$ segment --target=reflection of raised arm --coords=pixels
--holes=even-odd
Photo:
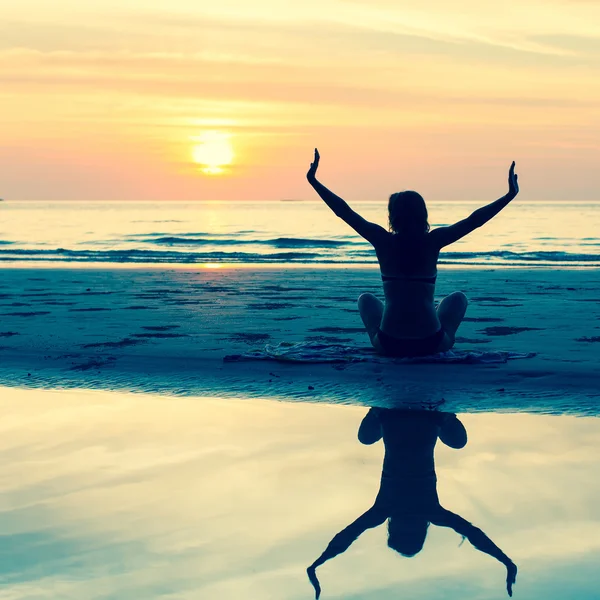
[[[449,245],[464,237],[475,229],[482,226],[495,216],[514,199],[519,192],[518,177],[514,172],[515,164],[514,161],[510,167],[508,180],[509,186],[509,192],[501,198],[473,212],[469,217],[450,226],[437,228],[430,233],[431,238],[439,248]]]
[[[374,506],[367,511],[347,527],[337,534],[331,541],[325,550],[321,555],[307,570],[308,575],[311,582],[315,589],[317,599],[319,598],[321,590],[319,582],[316,576],[316,568],[338,555],[346,551],[355,540],[367,529],[376,527],[380,525],[387,519],[388,515],[384,513],[379,509]]]
[[[508,556],[485,535],[485,533],[460,516],[445,509],[441,508],[439,512],[431,518],[431,523],[435,525],[452,528],[458,533],[466,538],[477,549],[495,558],[505,566],[507,570],[507,591],[509,596],[512,596],[512,586],[516,581],[517,567]]]
[[[384,228],[376,224],[369,222],[354,211],[350,207],[344,200],[332,192],[316,179],[316,174],[320,159],[319,151],[315,149],[314,159],[307,174],[307,178],[309,182],[322,199],[337,216],[342,219],[360,235],[372,244],[375,244],[385,236],[389,235]]]

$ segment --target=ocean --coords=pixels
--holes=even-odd
[[[5,266],[59,263],[142,264],[203,264],[266,265],[318,264],[356,266],[377,264],[373,248],[319,201],[241,202],[61,202],[5,201],[0,204],[0,259]],[[445,250],[440,257],[440,264],[479,267],[600,267],[600,203],[555,202],[551,203],[521,201],[517,199],[490,223]],[[428,207],[431,227],[447,225],[466,217],[482,203],[468,202],[429,202]],[[356,202],[351,206],[366,218],[386,226],[386,202]]]

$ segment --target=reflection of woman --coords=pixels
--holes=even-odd
[[[316,568],[346,550],[366,529],[376,527],[388,520],[388,546],[406,557],[413,557],[422,550],[430,524],[451,528],[468,540],[475,548],[499,560],[507,569],[507,592],[511,597],[518,567],[482,531],[458,515],[447,510],[440,505],[437,492],[434,458],[434,448],[438,438],[447,445],[454,448],[463,448],[467,441],[467,435],[463,425],[454,414],[428,411],[408,411],[372,408],[363,420],[359,430],[359,440],[365,444],[372,444],[383,437],[385,452],[380,488],[373,506],[333,538],[324,552],[307,570],[311,582],[315,588],[317,599],[320,594],[320,585],[316,575]]]
[[[518,194],[519,189],[513,161],[508,177],[509,191],[505,196],[475,211],[467,218],[447,227],[440,227],[430,231],[425,200],[413,190],[396,193],[390,197],[388,206],[390,231],[366,220],[350,208],[348,204],[318,181],[316,176],[320,158],[316,149],[315,156],[307,175],[308,181],[333,212],[374,246],[380,267],[385,298],[385,304],[371,294],[362,294],[358,301],[360,314],[374,348],[381,354],[395,356],[420,356],[449,350],[454,344],[456,332],[466,312],[467,300],[463,293],[455,292],[442,300],[436,310],[434,298],[438,256],[442,248],[455,242],[492,219]]]

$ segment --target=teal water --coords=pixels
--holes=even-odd
[[[50,263],[165,264],[227,263],[232,264],[376,264],[374,250],[321,202],[196,202],[192,203],[94,202],[0,202],[0,261],[10,264]],[[441,264],[484,266],[536,266],[565,267],[600,266],[600,203],[549,203],[521,201],[517,199],[490,223],[447,249],[441,256]],[[450,224],[466,217],[480,205],[474,203],[434,202],[429,205],[430,222],[433,227]],[[386,203],[362,202],[352,206],[366,218],[386,226]]]

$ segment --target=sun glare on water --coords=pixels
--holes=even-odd
[[[202,172],[209,175],[219,175],[225,173],[228,166],[232,164],[234,157],[235,157],[231,141],[231,135],[220,131],[207,131],[196,137],[192,138],[196,143],[192,148],[192,158],[194,163],[198,164]]]

